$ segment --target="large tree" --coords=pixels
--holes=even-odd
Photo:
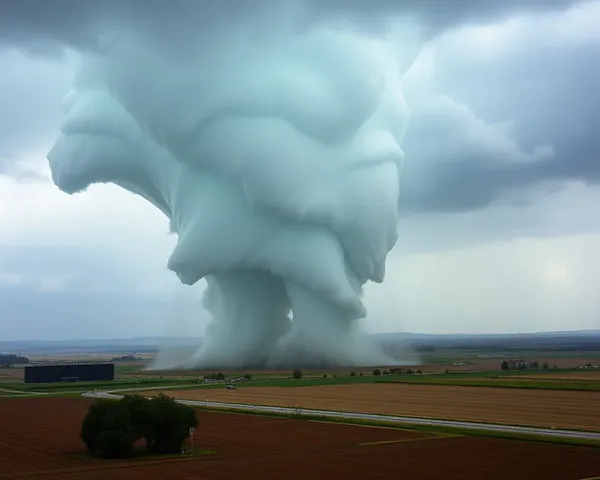
[[[95,455],[106,458],[121,458],[134,455],[134,445],[137,440],[145,439],[148,451],[161,454],[178,453],[189,434],[191,427],[197,427],[198,423],[195,408],[175,402],[173,398],[160,394],[150,399],[137,395],[127,395],[119,400],[101,399],[91,406],[83,422],[80,435],[88,450]]]

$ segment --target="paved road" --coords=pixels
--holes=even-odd
[[[423,425],[462,428],[477,430],[537,435],[541,436],[577,439],[600,440],[600,433],[569,430],[551,429],[482,423],[446,420],[437,420],[412,417],[360,413],[296,408],[254,405],[238,403],[227,403],[207,401],[177,400],[181,403],[196,406],[203,406],[215,408],[225,408],[243,411],[254,411],[258,412],[290,414],[309,416],[321,416],[325,417],[395,423],[411,425]],[[91,398],[120,398],[124,396],[103,391],[83,392],[83,396]]]

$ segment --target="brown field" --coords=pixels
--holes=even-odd
[[[200,478],[207,480],[242,478],[266,480],[297,479],[383,479],[448,480],[513,479],[578,480],[600,474],[600,457],[598,448],[565,446],[527,442],[469,437],[438,437],[412,431],[213,412],[199,412],[200,423],[195,439],[195,446],[216,452],[205,456],[107,461],[87,458],[78,437],[80,423],[91,402],[82,399],[52,398],[0,400],[0,422],[3,434],[0,438],[0,480],[15,479],[81,480],[110,478],[114,480],[131,480],[149,478],[188,480]]]
[[[19,380],[23,379],[24,371],[23,367],[16,367],[14,368],[0,368],[0,381],[5,380],[12,381]]]
[[[534,379],[539,380],[556,380],[599,381],[600,379],[600,371],[596,370],[587,371],[583,370],[584,371],[564,372],[553,374],[542,374],[520,375],[512,375],[508,378]]]
[[[298,407],[319,409],[400,415],[430,418],[460,420],[545,427],[570,428],[600,431],[600,392],[548,390],[402,384],[381,383],[300,387],[240,387],[235,391],[220,389],[168,390],[168,394],[180,399],[246,403],[261,405]],[[148,391],[143,394],[153,395],[156,391]]]

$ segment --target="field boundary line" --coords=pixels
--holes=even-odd
[[[370,442],[366,442],[358,443],[358,446],[364,447],[369,446],[374,446],[390,444],[407,443],[415,442],[436,440],[452,438],[460,438],[462,435],[457,435],[453,436],[437,436],[425,437],[409,439],[399,439],[378,441]],[[593,479],[584,479],[587,480],[595,480]]]

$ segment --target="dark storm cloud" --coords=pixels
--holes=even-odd
[[[469,108],[477,116],[492,122],[512,121],[511,138],[517,150],[491,148],[485,140],[473,145],[467,141],[470,126],[455,128],[457,138],[448,138],[451,124],[460,124],[463,119],[459,113],[416,106],[405,146],[407,157],[412,160],[406,162],[403,200],[408,210],[448,211],[481,209],[512,193],[518,195],[524,188],[536,186],[555,190],[572,181],[593,185],[600,185],[600,96],[596,93],[600,70],[600,42],[582,43],[560,43],[547,38],[533,38],[537,35],[532,29],[531,38],[524,37],[518,49],[487,61],[475,60],[463,51],[443,52],[436,63],[436,88]],[[536,146],[552,145],[553,156],[536,160],[532,154]],[[458,144],[462,148],[451,148]]]
[[[0,51],[0,132],[0,175],[8,175],[20,181],[43,178],[31,168],[30,161],[43,162],[46,147],[58,130],[60,119],[60,100],[67,91],[71,80],[71,71],[63,65],[41,59],[33,60],[14,51]]]
[[[267,12],[282,4],[295,7],[299,4],[298,0],[281,1],[273,0],[169,0],[106,0],[102,1],[58,0],[49,1],[29,0],[4,0],[0,5],[0,41],[30,49],[38,53],[52,54],[57,52],[57,45],[94,48],[98,42],[97,34],[107,25],[121,24],[131,28],[145,29],[165,39],[169,37],[175,38],[190,32],[201,32],[206,29],[216,28],[223,22],[246,19],[260,11]],[[535,0],[432,0],[307,0],[307,9],[302,10],[306,22],[335,18],[348,19],[376,33],[391,15],[409,15],[421,24],[427,36],[466,22],[486,22],[520,11],[535,9],[547,10],[564,8],[576,2],[572,0],[557,0],[542,2]]]
[[[371,23],[375,28],[382,23],[391,15],[406,15],[415,19],[421,25],[426,36],[430,36],[440,32],[463,24],[495,22],[508,16],[523,12],[548,11],[564,9],[582,0],[552,0],[548,1],[528,0],[371,0],[328,0],[324,1],[314,0],[322,15],[341,16],[355,20],[359,23],[367,26]]]
[[[435,108],[415,109],[405,147],[407,155],[402,202],[406,209],[416,211],[470,210],[486,207],[509,191],[544,181],[554,185],[571,179],[597,183],[600,146],[594,127],[600,119],[600,97],[593,92],[600,74],[595,47],[589,49],[545,47],[533,38],[509,58],[480,65],[458,55],[443,57],[438,80],[441,91],[473,108],[474,112],[487,120],[515,119],[516,150],[494,149],[482,139],[477,145],[450,138],[452,145],[446,143],[449,129],[466,121],[458,111],[456,118],[451,111],[441,115]],[[85,2],[78,0],[4,0],[0,5],[0,42],[44,55],[55,55],[63,46],[95,48],[99,32],[108,26],[133,28],[146,33],[174,50],[186,43],[190,35],[219,27],[223,21],[242,21],[258,11],[266,12],[282,2],[274,0],[225,0],[221,1],[179,0],[112,0]],[[564,9],[578,2],[571,0],[538,1],[534,0],[309,0],[306,21],[340,18],[352,20],[374,33],[380,32],[390,15],[399,14],[414,17],[428,36],[463,24],[493,22],[519,12]],[[17,175],[12,158],[26,148],[49,141],[58,123],[60,98],[69,84],[70,71],[61,73],[51,67],[42,79],[34,71],[35,64],[4,58],[5,74],[0,80],[0,101],[3,107],[0,117],[0,174]],[[536,161],[527,158],[533,148],[541,144],[552,144],[555,157]],[[468,134],[470,126],[465,123],[457,136]],[[296,0],[289,0],[288,5],[298,4]]]

